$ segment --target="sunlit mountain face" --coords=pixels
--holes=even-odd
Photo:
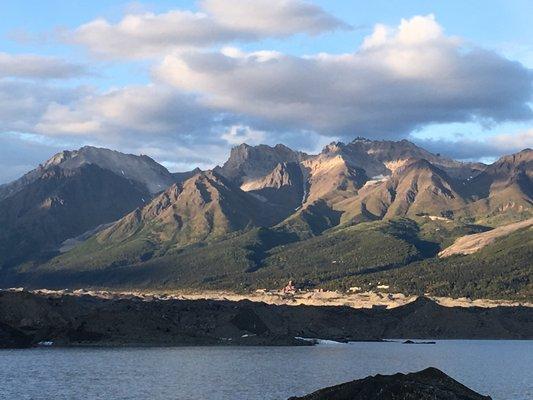
[[[95,147],[60,152],[19,179],[0,187],[2,268],[9,283],[38,284],[42,279],[49,285],[107,285],[157,286],[166,281],[168,285],[231,288],[244,284],[248,287],[279,284],[287,275],[306,280],[310,287],[325,283],[337,288],[379,275],[381,281],[402,273],[401,283],[417,268],[432,264],[452,264],[440,271],[445,275],[456,268],[470,268],[454,264],[455,259],[438,255],[461,253],[445,249],[464,235],[488,233],[460,264],[477,263],[476,258],[485,251],[490,261],[495,246],[501,246],[497,228],[509,233],[512,240],[505,247],[521,274],[528,274],[529,245],[518,239],[528,234],[532,215],[532,176],[533,152],[529,149],[504,157],[489,165],[476,162],[461,162],[432,153],[408,141],[379,141],[357,138],[349,143],[333,142],[317,154],[309,154],[281,145],[240,145],[233,148],[226,162],[212,170],[196,169],[175,175],[149,157],[130,155]],[[490,277],[492,268],[479,272]],[[527,289],[519,285],[518,294]]]

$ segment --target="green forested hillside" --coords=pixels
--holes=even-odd
[[[413,294],[430,293],[436,295],[460,297],[531,299],[533,295],[530,278],[533,274],[533,241],[530,229],[519,231],[471,255],[437,259],[436,253],[453,238],[485,229],[478,226],[460,226],[438,221],[396,219],[388,221],[378,221],[329,230],[318,236],[301,241],[292,233],[279,230],[260,228],[235,234],[222,240],[201,243],[184,248],[153,252],[148,241],[130,243],[126,253],[117,254],[114,246],[102,249],[89,241],[82,246],[54,259],[30,274],[18,274],[19,278],[44,286],[99,286],[129,288],[171,289],[175,288],[249,290],[260,288],[279,288],[291,279],[304,289],[320,288],[346,290],[354,286],[375,290],[379,284],[390,285],[389,291]]]
[[[491,244],[471,255],[457,255],[442,259],[436,258],[431,258],[385,273],[368,274],[360,279],[342,282],[343,285],[357,284],[375,286],[375,282],[379,281],[391,286],[391,291],[415,294],[430,293],[434,295],[455,297],[468,296],[474,298],[508,298],[531,301],[533,297],[533,230],[529,228],[515,232],[505,238],[497,239],[495,243]]]

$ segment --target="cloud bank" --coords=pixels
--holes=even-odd
[[[378,25],[358,50],[350,54],[320,54],[304,57],[265,51],[245,53],[235,49],[224,49],[219,52],[190,51],[168,56],[153,72],[157,78],[187,92],[200,93],[205,104],[213,108],[254,117],[268,122],[276,129],[304,129],[335,136],[403,136],[427,124],[436,123],[477,121],[484,123],[526,120],[533,116],[530,105],[533,77],[531,72],[520,64],[506,59],[491,51],[463,46],[459,39],[445,36],[433,16],[429,14],[402,21],[398,28],[394,29]]]
[[[53,57],[42,56],[30,54],[13,55],[8,53],[0,52],[0,78],[10,77],[14,78],[35,79],[67,79],[81,76],[86,74],[85,68],[78,64],[72,63]]]
[[[207,0],[200,3],[200,11],[174,10],[162,14],[147,13],[126,15],[122,20],[115,24],[103,19],[94,20],[79,27],[73,32],[69,32],[65,40],[86,46],[92,53],[109,58],[147,58],[157,56],[181,49],[188,48],[207,47],[236,40],[249,41],[272,37],[285,37],[300,33],[314,35],[331,30],[349,27],[345,23],[326,12],[316,5],[300,0],[242,0],[238,2],[230,2],[223,0]]]

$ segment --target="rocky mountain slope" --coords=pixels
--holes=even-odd
[[[103,245],[121,246],[127,241],[142,237],[152,245],[160,244],[177,247],[223,236],[232,232],[244,230],[253,226],[271,225],[283,218],[277,215],[277,209],[268,204],[263,205],[261,200],[241,190],[216,172],[209,171],[199,173],[181,184],[174,184],[144,207],[135,210],[107,229],[97,235],[97,241]]]
[[[150,198],[150,194],[145,188],[111,172],[92,164],[88,164],[76,169],[65,170],[58,167],[49,167],[39,178],[32,181],[0,202],[0,268],[6,268],[30,261],[37,262],[48,254],[53,254],[63,241],[103,224],[116,220]]]
[[[454,211],[463,208],[466,202],[460,193],[457,183],[442,170],[424,159],[410,159],[405,161],[404,165],[396,169],[389,178],[384,181],[374,183],[370,182],[361,190],[358,196],[345,202],[342,206],[347,212],[343,219],[347,221],[349,217],[361,220],[367,219],[371,220],[396,217],[423,215],[433,215],[441,217],[452,217]]]
[[[471,202],[462,212],[473,218],[479,218],[500,223],[502,216],[509,215],[515,220],[522,220],[530,214],[533,203],[533,150],[526,149],[518,153],[502,157],[494,163],[490,165],[477,176],[462,183],[464,193]]]
[[[211,171],[196,170],[172,174],[149,158],[88,147],[76,151],[60,153],[35,170],[0,189],[0,248],[6,282],[24,282],[33,270],[32,282],[56,280],[66,285],[96,282],[103,285],[189,285],[251,288],[260,285],[277,285],[290,278],[302,279],[310,287],[321,285],[346,286],[378,275],[382,277],[438,263],[437,254],[459,237],[530,218],[533,214],[533,151],[529,149],[504,157],[488,166],[478,163],[461,163],[429,152],[407,141],[374,141],[358,138],[348,144],[333,142],[316,155],[300,153],[282,145],[238,146],[233,149],[227,162]],[[533,291],[524,277],[525,248],[513,242],[508,255],[523,269],[513,272],[514,278],[502,276],[492,281],[507,287],[505,296],[524,298]],[[459,263],[452,256],[439,280],[451,278],[447,274],[462,264],[473,262],[479,256],[471,255]],[[477,288],[475,293],[494,295],[494,288]],[[486,251],[501,244],[497,239]],[[423,290],[417,285],[403,290]],[[60,246],[64,254],[56,255]]]
[[[64,151],[55,155],[43,164],[12,183],[0,186],[0,267],[6,267],[41,258],[57,250],[63,241],[82,234],[99,226],[119,219],[131,210],[148,202],[154,194],[163,190],[174,181],[173,176],[163,167],[147,156],[135,156],[104,149],[87,146],[75,151]]]

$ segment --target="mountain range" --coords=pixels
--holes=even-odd
[[[373,287],[394,276],[389,285],[406,292],[428,292],[479,296],[528,298],[533,295],[531,275],[531,227],[521,228],[479,251],[488,253],[482,260],[489,260],[507,239],[504,249],[510,258],[504,266],[481,269],[477,253],[440,259],[437,254],[463,235],[478,233],[533,217],[533,151],[529,149],[503,157],[490,165],[452,160],[429,152],[408,141],[376,141],[358,138],[349,143],[334,142],[312,156],[279,144],[275,146],[242,144],[232,149],[228,161],[212,170],[173,173],[147,156],[129,155],[106,149],[88,147],[59,153],[14,182],[0,186],[0,270],[4,285],[64,286],[179,287],[208,287],[246,289],[279,285],[291,278],[305,286],[343,288],[364,284]],[[473,271],[494,285],[482,287],[465,279]],[[422,274],[433,277],[431,282],[410,278]]]

